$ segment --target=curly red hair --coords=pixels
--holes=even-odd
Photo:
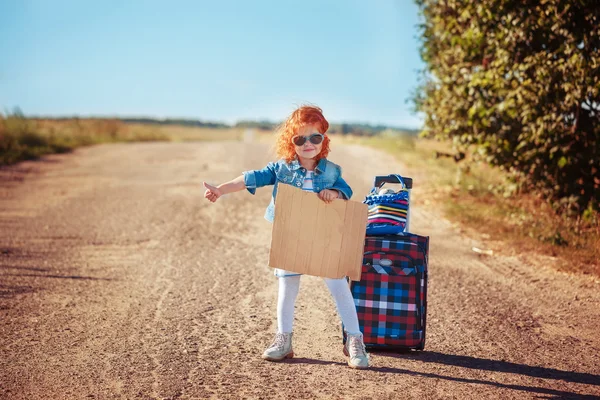
[[[316,106],[311,106],[305,105],[296,109],[278,129],[276,145],[276,152],[278,157],[285,159],[288,163],[296,158],[295,146],[290,139],[298,133],[301,126],[315,124],[319,132],[324,134],[323,144],[320,152],[315,159],[317,161],[328,156],[330,150],[329,145],[330,141],[329,137],[325,134],[330,125],[323,115],[322,109]]]

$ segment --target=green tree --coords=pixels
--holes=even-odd
[[[586,209],[597,209],[600,202],[600,0],[482,0],[474,2],[463,0],[416,0],[422,16],[421,32],[423,45],[421,55],[426,64],[423,82],[415,98],[416,108],[426,114],[424,135],[432,137],[451,138],[457,148],[473,147],[488,162],[511,172],[524,189],[538,190],[559,207],[581,213]]]

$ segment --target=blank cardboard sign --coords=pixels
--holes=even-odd
[[[307,192],[285,184],[279,184],[277,192],[269,262],[269,266],[299,273],[330,278],[339,278],[347,276],[354,281],[360,281],[367,219],[367,205],[353,201],[335,200],[328,205],[318,198],[316,193]]]

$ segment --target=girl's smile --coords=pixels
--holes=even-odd
[[[314,145],[306,145],[306,144],[301,147],[300,146],[297,150],[298,155],[307,158],[312,158],[318,155],[319,153]]]

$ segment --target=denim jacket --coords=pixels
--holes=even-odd
[[[243,171],[243,175],[246,188],[251,194],[255,194],[257,188],[269,185],[274,185],[272,198],[264,216],[268,221],[273,222],[274,218],[275,200],[278,184],[282,183],[301,188],[306,174],[306,169],[300,165],[299,161],[296,159],[288,163],[283,159],[276,162],[271,162],[264,168],[260,170]],[[313,179],[314,191],[317,193],[325,189],[334,189],[341,193],[341,197],[347,200],[351,198],[352,194],[352,190],[341,176],[341,169],[338,165],[323,158],[318,163],[314,170]]]

